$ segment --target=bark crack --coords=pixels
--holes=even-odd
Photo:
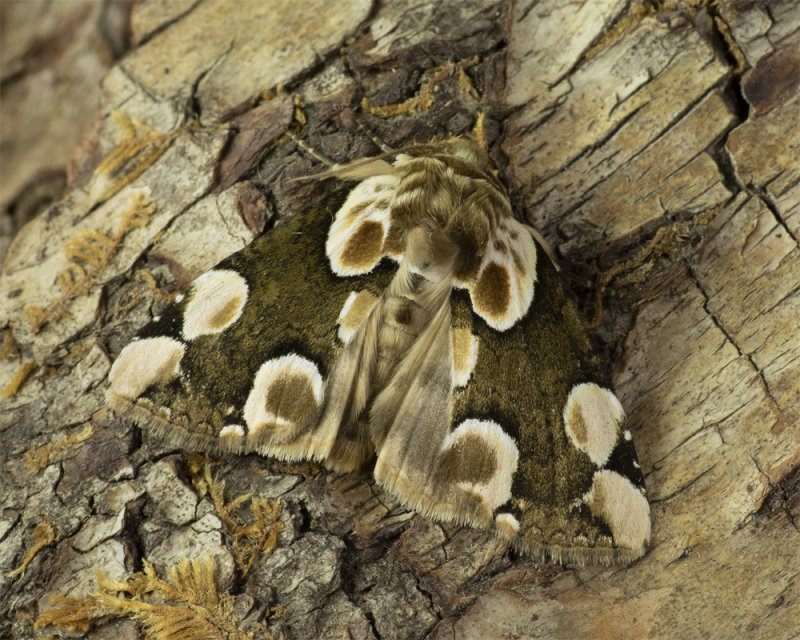
[[[753,194],[761,200],[774,217],[777,222],[792,240],[796,245],[800,245],[800,240],[792,231],[787,224],[774,199],[769,192],[767,188],[768,183],[762,186],[754,186],[744,189],[749,193]]]
[[[785,498],[785,493],[780,484],[774,483],[770,477],[762,468],[755,456],[750,456],[758,471],[765,479],[770,489],[770,495],[780,494],[781,498]],[[785,499],[782,499],[779,508],[786,516],[789,521],[796,530],[800,533],[800,525],[787,507]],[[756,515],[767,502],[769,497],[767,495],[757,510],[747,515],[746,521]]]
[[[735,409],[725,414],[725,415],[714,421],[702,424],[700,428],[693,431],[684,438],[660,458],[653,463],[653,467],[657,467],[664,462],[674,453],[696,436],[708,430],[713,430],[718,434],[724,445],[725,441],[721,433],[720,426],[744,409],[748,404],[745,402]]]
[[[204,0],[196,0],[195,2],[172,18],[161,24],[151,32],[146,35],[142,40],[136,43],[136,47],[141,47],[154,37],[166,30],[194,12],[197,7],[202,4]]]
[[[232,229],[230,221],[226,219],[220,206],[218,198],[214,198],[214,205],[219,218],[226,230],[230,237],[238,239],[242,244],[242,248],[246,247],[248,243],[246,239],[237,233]]]
[[[122,75],[133,84],[136,90],[140,91],[152,101],[155,103],[160,103],[161,99],[145,85],[144,85],[126,68],[124,64],[120,63],[117,67]],[[129,99],[135,97],[133,95],[121,101],[116,107],[121,109]]]
[[[703,477],[716,467],[716,463],[701,472],[682,486],[671,493],[659,498],[651,498],[650,500],[651,504],[659,504],[667,502],[671,500],[687,490]]]
[[[757,366],[752,355],[743,351],[731,333],[724,325],[720,318],[710,309],[710,298],[701,283],[694,270],[691,266],[687,265],[687,272],[704,299],[703,308],[708,317],[720,332],[724,335],[726,339],[736,350],[738,355],[747,359],[750,366],[758,375],[765,393],[771,404],[778,412],[782,413],[783,409],[772,393],[762,369]]]

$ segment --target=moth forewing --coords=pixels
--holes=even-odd
[[[452,140],[441,145],[410,148],[390,163],[383,158],[337,169],[332,175],[361,179],[330,223],[324,212],[313,210],[266,234],[195,282],[184,301],[176,302],[122,351],[110,373],[109,403],[182,446],[209,451],[254,452],[286,459],[316,459],[337,470],[355,470],[374,455],[377,482],[409,507],[435,519],[492,528],[533,558],[588,563],[628,562],[643,554],[650,534],[649,506],[622,409],[605,382],[574,307],[565,295],[552,264],[525,225],[515,220],[505,191],[490,170],[484,151],[466,140]]]

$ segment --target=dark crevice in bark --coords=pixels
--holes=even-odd
[[[136,48],[140,48],[150,41],[156,36],[165,31],[175,24],[179,22],[194,12],[197,7],[203,4],[203,0],[197,0],[195,2],[182,12],[158,26],[144,37],[136,44]]]
[[[772,394],[762,369],[757,366],[753,358],[752,354],[746,353],[742,350],[736,341],[735,337],[729,332],[720,319],[709,307],[710,298],[693,269],[692,267],[688,267],[688,274],[703,297],[703,308],[708,317],[717,328],[725,337],[728,342],[736,349],[738,355],[747,359],[750,366],[760,379],[763,388],[772,405],[780,411],[784,411]]]

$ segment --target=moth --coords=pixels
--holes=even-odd
[[[509,198],[481,145],[463,137],[347,165],[337,177],[359,180],[333,218],[323,209],[309,211],[270,231],[199,278],[119,354],[110,371],[107,401],[113,408],[179,446],[216,454],[253,452],[286,460],[313,459],[338,472],[353,471],[373,458],[376,483],[408,507],[438,521],[491,529],[533,559],[588,564],[625,564],[643,555],[650,536],[650,517],[643,479],[621,404],[608,387],[575,308],[565,294],[556,271],[530,227],[515,219]]]

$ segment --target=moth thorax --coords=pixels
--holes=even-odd
[[[408,351],[429,321],[431,314],[415,301],[405,296],[388,296],[384,301],[381,309],[381,313],[377,344],[377,363],[373,384],[374,391],[378,392],[384,388],[391,378],[397,366],[403,359],[407,355]]]
[[[410,271],[421,275],[430,280],[443,277],[451,270],[459,248],[452,242],[443,229],[436,228],[432,230],[421,227],[416,227],[408,233],[403,258],[408,263]]]

